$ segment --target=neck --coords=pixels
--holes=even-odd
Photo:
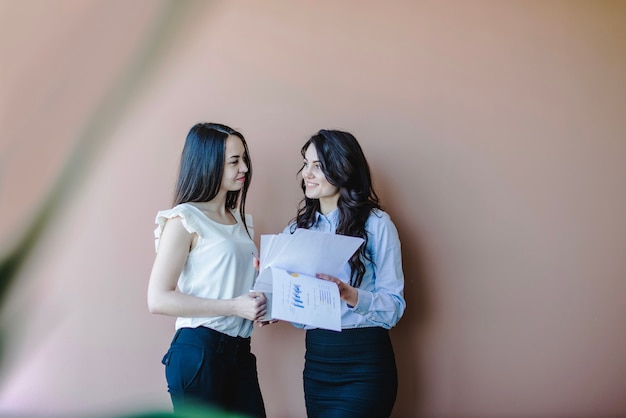
[[[224,216],[227,212],[225,207],[226,201],[226,195],[221,193],[220,193],[211,200],[206,202],[193,202],[196,206],[204,210],[215,213],[219,215]]]
[[[320,199],[319,204],[320,202],[320,212],[324,215],[326,215],[333,211],[337,208],[337,199]]]

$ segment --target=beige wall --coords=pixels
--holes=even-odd
[[[154,214],[169,205],[178,157],[188,128],[197,121],[218,121],[240,129],[249,141],[255,172],[247,208],[255,217],[257,234],[278,233],[294,214],[300,196],[296,180],[300,145],[319,128],[340,128],[356,134],[370,160],[376,186],[401,235],[406,279],[407,312],[392,333],[401,379],[394,417],[579,417],[625,415],[626,291],[626,3],[617,1],[309,1],[186,2],[73,0],[37,1],[1,0],[0,11],[0,250],[7,255],[44,205],[51,222],[37,242],[2,307],[3,350],[0,366],[0,415],[97,416],[170,407],[160,360],[172,335],[173,319],[147,314],[144,294],[154,254],[152,235]],[[285,323],[255,331],[253,342],[269,417],[304,417],[302,393],[303,334]]]

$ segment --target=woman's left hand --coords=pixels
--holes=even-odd
[[[345,302],[352,307],[356,305],[358,301],[358,293],[357,289],[344,282],[337,278],[333,276],[318,273],[315,277],[325,280],[333,282],[338,286],[340,297]]]

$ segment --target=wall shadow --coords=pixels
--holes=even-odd
[[[382,173],[373,173],[376,182],[375,186],[384,210],[388,213],[396,226],[400,237],[402,248],[403,269],[405,278],[405,298],[407,307],[401,320],[390,332],[395,354],[398,372],[398,391],[392,417],[419,417],[424,409],[424,385],[425,379],[422,371],[421,346],[424,330],[432,316],[432,301],[428,284],[429,280],[429,274],[425,260],[423,245],[420,241],[420,232],[417,228],[419,213],[409,213],[403,216],[405,212],[399,209],[394,210],[394,202],[398,202],[393,196],[394,188],[391,183],[386,181]]]

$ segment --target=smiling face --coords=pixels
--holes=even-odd
[[[230,134],[226,140],[225,149],[225,156],[224,169],[222,181],[222,189],[226,191],[237,191],[242,189],[244,185],[248,171],[247,157],[244,146],[240,138]]]
[[[331,184],[326,178],[322,170],[321,166],[315,146],[312,143],[306,150],[304,158],[304,164],[301,173],[303,178],[305,189],[305,194],[308,199],[319,199],[321,212],[326,214],[337,208],[337,204],[339,197],[339,188]]]

